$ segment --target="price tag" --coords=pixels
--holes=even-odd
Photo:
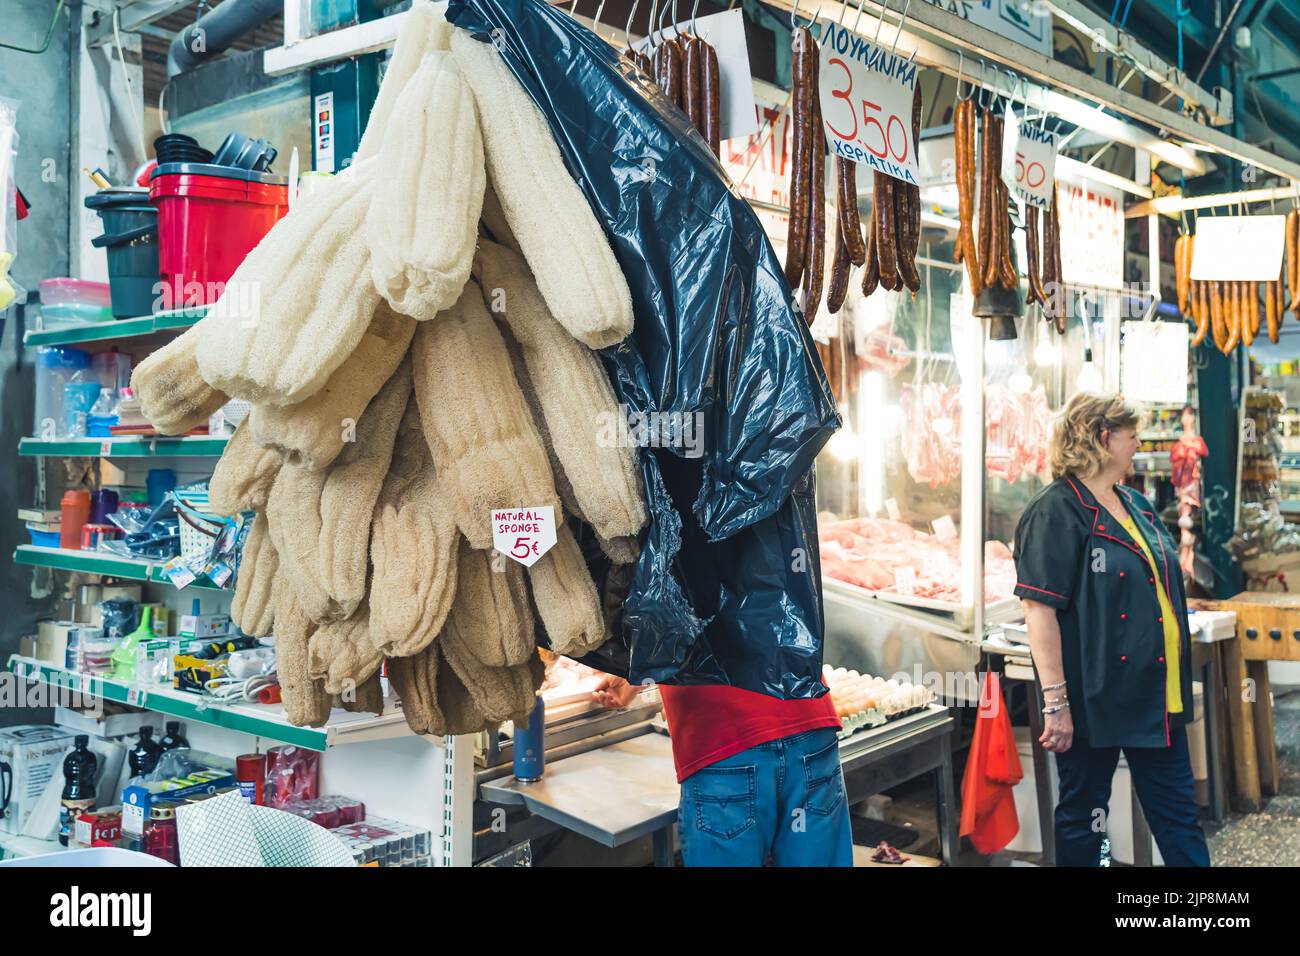
[[[1002,178],[1012,195],[1021,202],[1029,203],[1044,209],[1050,208],[1055,180],[1055,165],[1057,150],[1057,137],[1055,133],[1042,128],[1038,124],[1018,119],[1014,109],[1008,106],[1004,124]]]
[[[128,690],[127,698],[127,702],[130,706],[139,707],[144,707],[147,695],[143,689],[134,687]]]
[[[491,514],[494,547],[497,552],[527,567],[531,566],[556,544],[556,532],[553,506],[517,509],[505,509],[493,510]]]
[[[122,807],[122,831],[139,837],[143,833],[145,816],[143,804],[126,802]]]
[[[1197,218],[1191,277],[1198,280],[1269,281],[1277,279],[1281,270],[1285,237],[1285,216],[1253,215],[1249,216],[1201,216]]]
[[[955,539],[957,536],[957,530],[954,522],[951,516],[945,514],[936,519],[932,523],[933,534],[941,541]]]
[[[912,129],[912,104],[918,69],[916,64],[829,21],[823,23],[818,89],[825,131],[833,153],[914,185],[921,179]]]
[[[101,440],[100,451],[100,457],[109,457],[112,449],[112,443],[110,439]]]
[[[91,675],[87,673],[82,673],[80,676],[80,689],[83,694],[91,694],[93,683]]]
[[[894,569],[895,582],[895,588],[899,593],[906,594],[913,594],[915,590],[917,578],[915,567],[908,565],[898,567]]]

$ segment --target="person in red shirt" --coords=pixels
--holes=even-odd
[[[852,866],[852,838],[836,735],[841,726],[829,693],[818,698],[785,700],[735,687],[718,685],[658,686],[671,738],[676,773],[681,787],[679,822],[683,860],[686,866],[763,866],[769,859],[777,866]],[[598,701],[608,707],[625,707],[640,689],[619,677],[605,676],[595,692]]]

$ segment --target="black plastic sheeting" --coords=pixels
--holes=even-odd
[[[685,116],[612,47],[560,10],[538,0],[450,0],[447,19],[495,47],[548,121],[566,163],[606,232],[631,290],[636,325],[630,338],[601,352],[633,426],[650,415],[652,437],[681,424],[668,447],[641,447],[640,460],[651,518],[623,610],[622,641],[611,641],[588,662],[607,670],[625,671],[631,680],[684,684],[728,684],[785,698],[821,696],[823,618],[812,461],[840,423],[815,347],[763,227]]]

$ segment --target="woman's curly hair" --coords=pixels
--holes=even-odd
[[[1080,392],[1071,399],[1055,424],[1050,447],[1050,466],[1054,479],[1072,474],[1080,478],[1091,478],[1100,472],[1109,459],[1109,453],[1101,443],[1102,432],[1137,427],[1141,416],[1134,406],[1119,396]]]

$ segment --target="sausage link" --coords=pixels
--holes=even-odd
[[[825,137],[819,100],[814,90],[811,145],[810,233],[806,276],[805,319],[810,323],[814,320],[822,298],[825,278],[826,213],[825,192]],[[817,47],[813,46],[810,53],[813,63],[811,68],[812,76],[816,76]]]
[[[861,290],[864,297],[869,296],[876,290],[880,283],[879,265],[875,239],[876,233],[876,218],[874,214],[868,218],[866,229],[867,233],[864,274]]]
[[[1026,305],[1036,302],[1042,304],[1045,300],[1042,289],[1039,274],[1040,253],[1039,248],[1039,208],[1032,203],[1026,203],[1025,212],[1026,247],[1026,275],[1028,283],[1028,292],[1026,298]]]
[[[1267,331],[1270,342],[1277,343],[1283,314],[1283,304],[1284,288],[1280,273],[1279,278],[1268,283],[1266,294],[1266,309]]]
[[[1255,283],[1242,283],[1243,289],[1243,302],[1241,328],[1241,341],[1244,346],[1249,347],[1253,342],[1258,331],[1261,311],[1264,307],[1263,303],[1258,297],[1258,290]]]
[[[913,293],[919,291],[921,282],[911,250],[913,241],[911,228],[909,184],[901,180],[895,180],[891,185],[894,207],[894,213],[898,236],[897,251],[898,272],[903,284]]]
[[[1211,328],[1212,338],[1216,346],[1222,351],[1227,340],[1227,325],[1225,316],[1224,287],[1221,281],[1211,281],[1209,285],[1211,316]]]
[[[1251,329],[1252,339],[1259,335],[1261,327],[1265,327],[1267,306],[1266,299],[1268,289],[1271,283],[1263,282],[1261,283],[1251,283],[1249,287],[1253,301]]]
[[[832,266],[830,282],[827,294],[827,310],[833,315],[838,313],[844,302],[848,291],[850,271],[852,265],[844,239],[842,220],[837,215],[835,226],[835,253]]]
[[[1294,208],[1288,212],[1285,221],[1285,233],[1286,267],[1288,271],[1292,310],[1300,317],[1300,280],[1300,231],[1300,211]]]
[[[1059,333],[1065,333],[1068,320],[1066,313],[1066,292],[1063,277],[1059,196],[1057,188],[1054,183],[1052,198],[1052,214],[1051,236],[1053,260],[1052,273],[1056,287],[1057,301],[1054,314],[1056,327]]]
[[[685,111],[693,127],[703,136],[705,132],[703,126],[701,86],[702,81],[700,40],[692,36],[682,37],[683,58],[682,79],[682,92]]]
[[[955,182],[958,198],[958,215],[959,229],[954,245],[953,256],[955,264],[963,264],[965,257],[965,242],[966,218],[969,206],[969,198],[965,188],[965,172],[967,161],[964,152],[964,126],[967,101],[959,99],[954,106],[953,115],[955,164]]]
[[[891,290],[898,288],[898,270],[895,244],[896,236],[893,196],[893,178],[877,171],[874,175],[873,196],[873,213],[876,231],[875,238],[879,269],[880,284]]]
[[[683,92],[683,57],[681,44],[675,39],[667,39],[662,43],[665,53],[665,78],[664,93],[669,100],[680,107],[684,105]]]
[[[1193,312],[1196,322],[1196,329],[1191,344],[1198,347],[1204,340],[1209,329],[1210,321],[1207,287],[1208,283],[1201,281],[1195,281],[1191,291],[1193,306]]]
[[[1186,315],[1189,308],[1189,290],[1184,270],[1188,239],[1187,234],[1180,234],[1175,241],[1174,250],[1174,263],[1176,294],[1178,307],[1181,314]]]
[[[1003,287],[1009,289],[1016,289],[1019,284],[1019,277],[1011,256],[1011,239],[1014,229],[1009,210],[1010,196],[1006,185],[999,180],[1000,186],[999,190],[1004,209],[1009,209],[1004,214],[1004,224],[1002,232],[1002,246],[1000,258],[999,278]]]
[[[792,35],[792,105],[791,120],[793,124],[790,181],[790,206],[784,274],[792,290],[800,287],[806,260],[808,225],[808,194],[811,184],[808,174],[810,168],[811,140],[812,87],[807,74],[809,50],[812,37],[807,29],[800,27]]]
[[[1223,349],[1224,354],[1230,354],[1241,341],[1242,317],[1242,295],[1240,282],[1232,282],[1231,307],[1227,313],[1228,326],[1227,330],[1228,334],[1227,341]]]
[[[715,156],[720,156],[721,85],[719,63],[716,49],[710,44],[699,40],[701,51],[700,55],[702,78],[701,82],[703,131],[706,140]],[[816,83],[815,75],[811,82]]]
[[[982,110],[980,120],[980,136],[979,147],[980,161],[978,170],[979,182],[978,205],[978,248],[977,261],[979,265],[981,289],[987,286],[987,264],[990,258],[993,235],[993,178],[991,145],[993,138],[994,122],[990,111]]]
[[[861,265],[865,262],[866,250],[858,208],[856,180],[856,163],[837,155],[835,160],[838,191],[837,200],[838,222],[849,258],[853,265]]]

